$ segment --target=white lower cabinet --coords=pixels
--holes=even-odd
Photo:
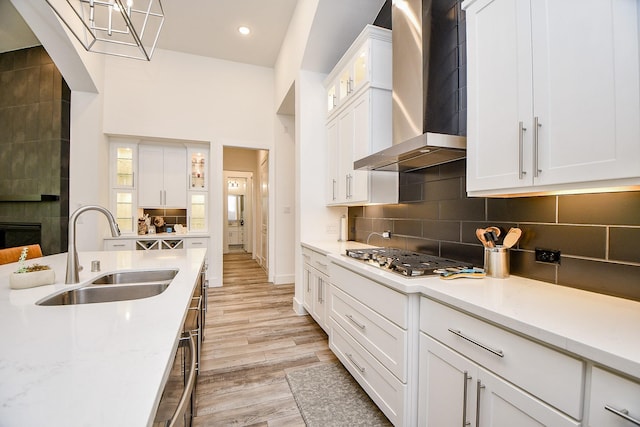
[[[111,240],[105,239],[104,242],[104,251],[119,251],[134,250],[136,241],[133,239],[115,239]]]
[[[104,239],[103,247],[105,251],[145,250],[173,250],[195,248],[208,248],[208,243],[209,239],[206,237],[194,237],[176,236],[175,238],[163,237],[148,237],[152,235],[147,235],[134,239]]]
[[[584,362],[578,359],[550,348],[437,302],[423,297],[421,301],[420,316],[419,420],[421,426],[433,426],[464,425],[463,420],[477,426],[581,426],[583,405]]]
[[[591,384],[589,400],[589,427],[623,427],[640,426],[640,383],[626,378],[594,366],[591,371]]]
[[[303,304],[306,310],[323,329],[328,333],[329,329],[327,324],[326,303],[329,291],[329,287],[328,262],[325,255],[305,247],[302,248],[303,262],[303,281],[304,293]]]
[[[507,427],[550,426],[559,427],[580,426],[579,422],[572,419],[513,385],[481,367],[469,359],[441,344],[422,332],[420,336],[419,425],[435,427],[446,426],[494,426]]]
[[[416,387],[415,378],[410,369],[410,331],[417,332],[417,318],[411,323],[409,313],[413,312],[408,296],[362,276],[332,262],[330,266],[331,290],[329,294],[328,311],[330,329],[329,336],[329,344],[331,349],[376,404],[395,426],[415,425],[415,408],[411,401],[412,390]]]

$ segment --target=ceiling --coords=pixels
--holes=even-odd
[[[268,67],[273,67],[298,0],[161,0],[166,19],[158,42],[158,48],[238,62]],[[0,52],[15,50],[40,44],[27,25],[15,9],[10,0],[0,0]],[[241,36],[237,30],[239,26],[247,26],[253,31],[247,36]]]

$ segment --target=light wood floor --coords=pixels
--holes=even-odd
[[[328,347],[327,336],[310,316],[299,316],[292,309],[294,285],[275,285],[268,283],[265,273],[248,254],[229,254],[224,257],[223,287],[209,288],[209,305],[202,351],[201,370],[197,386],[197,415],[194,419],[194,426],[305,426],[285,378],[286,371],[312,365],[337,361]]]

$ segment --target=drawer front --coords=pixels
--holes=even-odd
[[[403,329],[408,329],[408,297],[401,293],[386,287],[385,286],[342,267],[334,263],[330,263],[330,277],[331,283],[363,304],[390,320]]]
[[[184,240],[185,244],[185,248],[189,249],[194,248],[208,248],[208,239],[206,238],[185,238]]]
[[[330,335],[330,347],[360,385],[395,426],[403,426],[405,401],[407,392],[407,386],[403,384],[387,370],[369,353],[361,346],[345,331],[332,321]]]
[[[302,251],[303,261],[323,273],[329,275],[329,270],[328,266],[329,262],[327,258],[324,254],[317,252],[305,247],[302,247]]]
[[[426,298],[421,298],[420,321],[421,329],[430,336],[454,349],[472,360],[571,416],[580,420],[582,411],[583,362],[579,360],[532,341],[493,325]]]
[[[134,250],[134,240],[123,240],[117,239],[119,240],[104,240],[104,250],[109,251],[115,251]]]
[[[406,354],[407,350],[407,332],[372,310],[357,301],[339,289],[333,287],[330,296],[329,310],[331,318],[351,335],[355,340],[372,354],[403,383],[407,382]]]
[[[632,381],[594,366],[592,370],[591,387],[589,411],[589,427],[630,427],[636,425],[640,425],[640,383]]]

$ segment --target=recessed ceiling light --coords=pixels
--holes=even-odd
[[[243,35],[247,35],[250,34],[251,31],[250,28],[249,28],[245,26],[241,26],[238,28],[238,32]]]

